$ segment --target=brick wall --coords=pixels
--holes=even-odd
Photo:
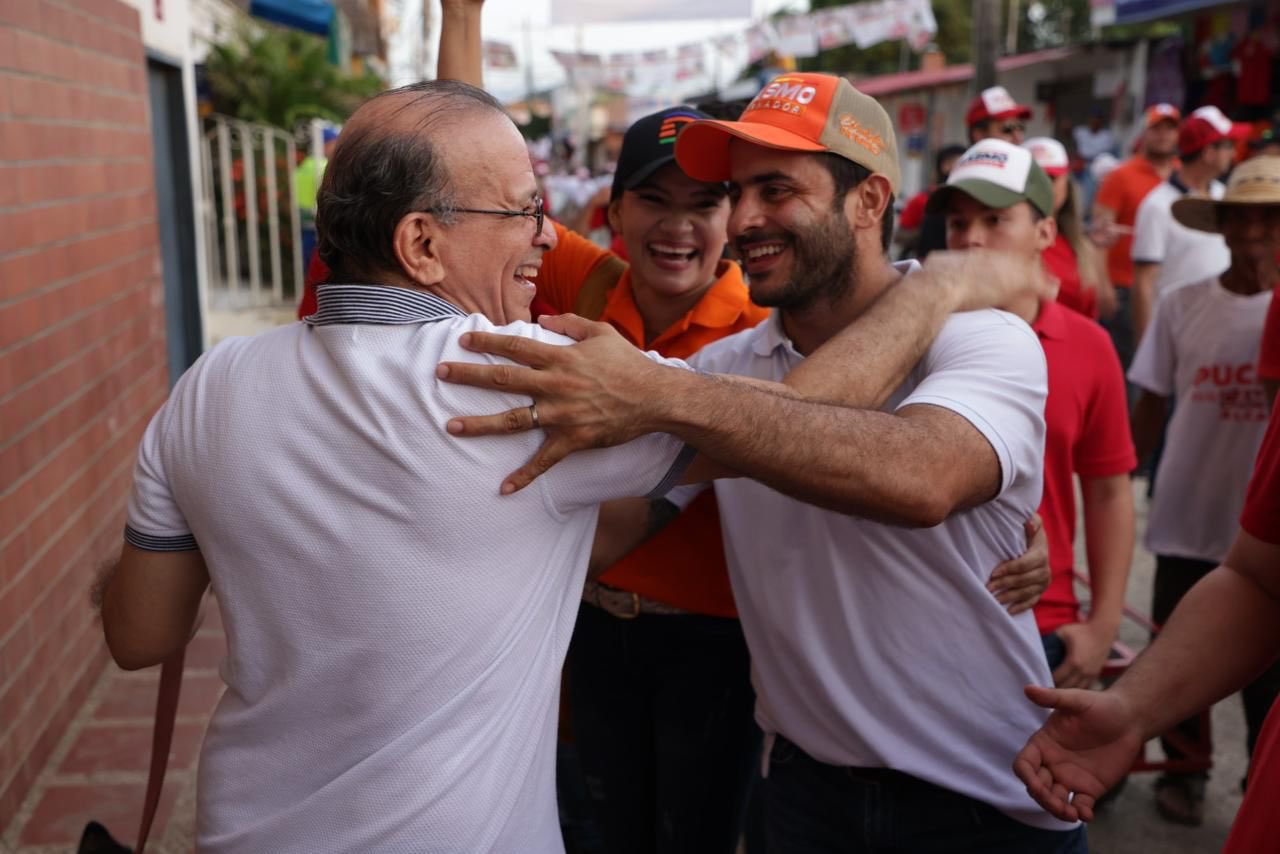
[[[145,62],[138,13],[117,0],[0,0],[0,829],[4,829],[107,660],[100,632],[86,598],[96,567],[118,552],[131,469],[141,431],[167,392],[167,368]]]

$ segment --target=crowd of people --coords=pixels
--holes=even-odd
[[[732,120],[677,105],[636,121],[626,132],[604,206],[612,251],[554,220],[521,134],[481,86],[480,2],[446,2],[438,80],[382,93],[355,111],[328,156],[316,200],[317,245],[298,324],[213,347],[180,381],[142,439],[121,559],[106,581],[102,622],[114,659],[129,669],[158,663],[186,643],[206,588],[215,590],[227,630],[226,689],[201,751],[197,844],[201,851],[675,852],[878,851],[1084,852],[1092,812],[1146,740],[1176,730],[1194,739],[1195,712],[1244,686],[1254,766],[1229,851],[1251,852],[1278,827],[1268,808],[1280,789],[1280,720],[1265,721],[1280,682],[1280,430],[1268,398],[1280,376],[1280,318],[1270,294],[1280,275],[1280,158],[1261,153],[1229,171],[1242,131],[1214,109],[1150,108],[1137,153],[1102,180],[1090,211],[1074,176],[1116,146],[1099,115],[1070,142],[1024,136],[1029,109],[995,86],[968,109],[969,144],[938,151],[936,183],[895,213],[902,183],[893,123],[881,105],[838,76],[790,73],[771,82]],[[1133,473],[1146,463],[1154,474],[1146,547],[1158,557],[1153,617],[1168,628],[1116,684],[1096,690],[1119,627],[1136,534]],[[1171,820],[1194,824],[1203,817],[1203,775],[1162,777],[1157,806]],[[1082,608],[1074,581],[1078,489],[1090,599]]]

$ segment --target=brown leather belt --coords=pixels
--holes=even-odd
[[[642,596],[633,592],[623,590],[593,581],[586,581],[581,599],[621,619],[633,619],[641,614],[677,615],[692,613],[686,610]]]

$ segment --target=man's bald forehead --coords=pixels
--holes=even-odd
[[[432,83],[392,90],[374,97],[358,108],[345,125],[343,136],[374,137],[381,133],[407,133],[412,135],[437,131],[475,112],[491,112],[502,114],[500,105],[481,90],[453,81],[433,81]]]

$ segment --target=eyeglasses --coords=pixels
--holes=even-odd
[[[1012,135],[1016,133],[1020,133],[1025,131],[1025,125],[1019,122],[1011,122],[1003,125],[1002,129],[1005,134]]]
[[[529,217],[535,220],[535,235],[540,234],[543,228],[545,216],[543,196],[534,196],[534,210],[479,209],[463,208],[449,208],[450,212],[482,214],[509,217]],[[439,213],[441,209],[435,208],[423,209],[423,213]]]

